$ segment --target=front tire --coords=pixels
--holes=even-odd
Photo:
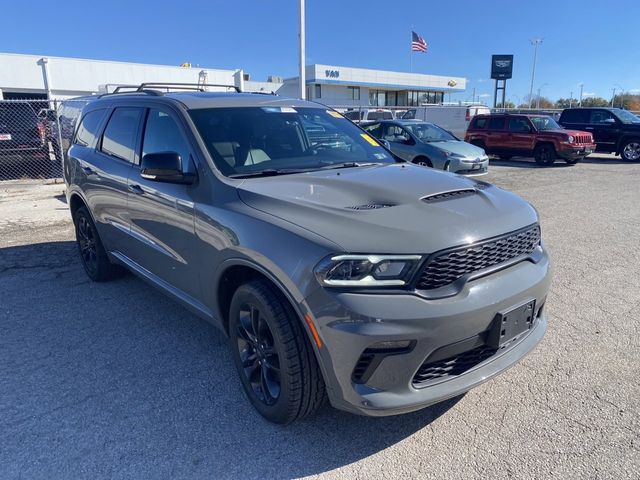
[[[414,158],[412,162],[412,163],[423,166],[431,168],[433,168],[433,164],[430,159],[424,156],[419,156],[415,158]]]
[[[537,164],[543,166],[551,166],[555,162],[556,158],[556,154],[555,150],[553,146],[548,144],[541,144],[536,147],[534,151],[534,158]]]
[[[635,162],[640,160],[640,139],[633,139],[626,142],[625,143],[621,150],[621,157],[626,161]]]
[[[73,217],[75,227],[77,244],[82,264],[86,272],[90,279],[96,282],[101,282],[110,280],[119,276],[124,272],[120,267],[115,265],[110,262],[94,223],[86,207],[83,206],[77,209]]]
[[[266,419],[276,424],[287,424],[312,414],[324,403],[326,396],[325,385],[315,355],[299,319],[286,299],[267,280],[255,280],[239,287],[233,295],[229,315],[229,338],[233,359],[245,392],[255,409]]]

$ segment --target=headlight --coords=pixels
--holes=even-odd
[[[575,139],[573,136],[569,135],[567,139],[567,140],[569,143],[573,143]]]
[[[422,257],[418,255],[354,255],[348,254],[333,256],[324,260],[316,267],[315,272],[319,282],[324,286],[343,287],[377,287],[404,286],[410,281]]]

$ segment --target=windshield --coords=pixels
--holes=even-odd
[[[363,163],[395,163],[393,157],[374,139],[336,112],[318,108],[262,107],[244,107],[240,108],[216,108],[191,110],[190,114],[218,168],[224,175],[237,177],[245,175],[290,173],[342,166],[357,166]]]
[[[553,118],[549,117],[530,117],[531,122],[533,123],[537,130],[541,131],[542,130],[550,130],[563,129],[563,127],[558,124]]]
[[[614,109],[615,113],[618,117],[622,123],[627,124],[636,123],[640,123],[640,118],[637,116],[626,110],[620,109]]]
[[[425,143],[444,141],[454,141],[458,139],[445,130],[433,124],[427,123],[408,123],[403,126],[419,139],[421,141]]]

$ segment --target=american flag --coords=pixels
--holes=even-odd
[[[411,49],[412,51],[427,52],[428,47],[426,41],[420,36],[415,32],[412,31],[412,38]]]

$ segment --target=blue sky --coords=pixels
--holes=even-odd
[[[529,92],[533,51],[528,39],[542,37],[534,90],[542,86],[542,94],[551,98],[577,96],[583,82],[585,95],[610,97],[613,86],[640,93],[640,56],[637,23],[640,16],[640,0],[554,0],[431,1],[405,0],[307,0],[307,62],[391,70],[408,71],[410,32],[412,27],[429,43],[429,53],[413,53],[415,72],[463,76],[469,79],[468,91],[452,98],[463,100],[470,99],[472,88],[488,102],[494,84],[488,80],[491,53],[514,53],[514,78],[508,83],[507,97],[519,103]],[[212,68],[245,68],[255,80],[265,79],[268,74],[294,76],[297,70],[297,0],[244,1],[184,0],[177,2],[104,0],[100,2],[69,0],[55,2],[43,1],[7,2],[1,12],[6,20],[0,32],[0,51],[177,65],[185,61]]]

